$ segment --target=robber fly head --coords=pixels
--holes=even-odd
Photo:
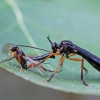
[[[51,47],[54,53],[58,50],[56,49],[59,49],[59,47],[57,43],[55,42],[52,43],[52,42],[49,37],[49,35],[47,38],[51,44]]]

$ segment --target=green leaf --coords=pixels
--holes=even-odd
[[[68,0],[61,0],[56,1],[56,0],[52,1],[44,0],[29,0],[31,1],[25,0],[1,0],[0,3],[0,50],[1,52],[0,57],[0,61],[7,58],[7,54],[6,56],[2,51],[2,47],[5,43],[22,44],[34,46],[47,49],[47,50],[51,49],[51,47],[49,41],[45,38],[49,35],[52,41],[59,43],[60,43],[61,40],[67,40],[67,39],[71,41],[75,44],[85,49],[98,56],[99,58],[100,54],[100,45],[99,47],[100,39],[100,2],[99,0],[93,1],[95,0],[87,0],[89,1],[76,0],[72,1]],[[85,66],[88,70],[88,74],[84,72],[84,77],[85,81],[90,85],[87,87],[83,85],[80,79],[80,66],[81,64],[77,62],[70,61],[66,59],[63,66],[63,71],[59,73],[56,74],[52,80],[48,83],[45,81],[50,77],[51,73],[46,73],[45,76],[41,76],[38,72],[33,69],[26,70],[22,72],[20,69],[18,64],[16,60],[13,60],[12,65],[12,66],[7,62],[0,64],[1,67],[16,75],[21,77],[36,84],[47,87],[62,91],[75,93],[82,94],[100,95],[100,73],[85,61]],[[51,64],[49,65],[44,64],[44,67],[50,70],[54,70],[57,66],[60,57],[56,57],[56,60],[50,59],[47,61]],[[30,54],[36,54],[40,55],[46,53],[40,51],[27,48],[21,48],[25,53]]]

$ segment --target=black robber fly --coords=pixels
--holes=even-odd
[[[63,64],[65,58],[67,58],[67,59],[79,62],[81,62],[81,80],[84,85],[88,86],[88,85],[84,80],[83,75],[83,71],[84,69],[87,73],[87,70],[84,66],[84,59],[90,63],[96,70],[100,71],[100,58],[99,58],[88,51],[84,49],[83,49],[80,47],[74,44],[70,41],[69,40],[65,40],[61,41],[58,45],[56,42],[52,42],[49,37],[49,35],[47,38],[51,44],[52,52],[53,53],[49,53],[47,57],[43,59],[44,60],[39,63],[38,64],[38,65],[43,62],[49,58],[53,56],[57,56],[61,55],[61,58],[60,59],[57,67],[54,71],[50,77],[47,81],[50,81],[55,74],[58,70]],[[79,55],[83,58],[72,58],[72,56],[76,56],[74,55]]]

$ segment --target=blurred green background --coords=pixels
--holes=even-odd
[[[66,0],[29,0],[31,1],[25,0],[0,0],[0,53],[2,49],[2,46],[6,43],[23,44],[35,46],[47,49],[49,50],[50,49],[50,45],[46,38],[49,35],[52,41],[56,41],[58,44],[62,40],[66,39],[70,40],[74,43],[87,50],[90,51],[96,55],[100,56],[100,45],[99,47],[100,39],[100,1],[98,0]],[[69,93],[61,92],[51,89],[46,88],[36,85],[35,85],[20,78],[0,68],[0,80],[1,78],[0,87],[0,99],[3,100],[28,100],[26,99],[32,100],[30,99],[39,100],[41,99],[46,100],[52,100],[50,99],[57,100],[55,99],[60,100],[72,99],[81,100],[85,99],[86,100],[93,99],[98,100],[100,99],[98,96],[86,95],[80,95]],[[85,77],[89,84],[90,84],[90,88],[85,86],[85,89],[91,92],[91,88],[95,93],[96,89],[99,90],[99,86],[100,87],[99,83],[100,83],[99,79],[100,79],[99,75],[100,75],[95,69],[92,69],[90,65],[86,62],[85,61],[85,66],[89,66],[89,76]],[[77,84],[78,82],[80,88],[82,89],[80,90],[84,89],[84,87],[80,81],[80,73],[78,73],[80,70],[76,71],[77,75],[73,74],[74,70],[72,66],[80,66],[80,64],[74,63],[70,61],[67,61],[64,65],[66,68],[65,64],[70,68],[71,66],[71,72],[63,72],[62,77],[65,79],[65,78],[70,79],[65,73],[68,73],[68,75],[72,74],[72,76],[70,76],[73,80],[71,82],[75,82],[74,80],[76,80],[77,82],[72,84]],[[33,54],[33,50],[25,49],[24,50],[25,52],[29,54]],[[57,65],[54,60],[52,65],[55,66]],[[34,51],[34,54],[39,52],[38,51]],[[71,87],[75,88],[75,86],[74,85]],[[77,69],[76,70],[80,68],[80,67],[75,68]],[[69,79],[68,81],[69,83],[71,81]],[[75,76],[75,79],[72,78]],[[77,90],[78,84],[76,87]],[[100,91],[99,92],[98,94],[100,94]],[[63,74],[65,75],[64,77]]]

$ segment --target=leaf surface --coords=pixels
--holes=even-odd
[[[1,0],[0,3],[0,53],[1,51],[0,61],[7,58],[7,55],[4,54],[4,51],[2,54],[2,48],[5,43],[22,44],[34,46],[50,50],[51,48],[49,41],[45,38],[49,35],[52,41],[59,43],[63,40],[69,40],[73,42],[75,44],[85,49],[98,56],[99,58],[100,54],[100,45],[99,47],[100,39],[100,1],[98,0],[94,1],[88,0],[89,1],[76,0],[72,1],[68,0],[56,1],[57,0],[51,1],[45,0],[38,1],[40,0],[29,0],[31,1],[23,0],[25,1],[19,0]],[[43,86],[48,87],[62,91],[69,92],[71,92],[81,94],[89,94],[100,95],[100,73],[85,61],[85,66],[88,70],[88,74],[84,72],[84,77],[85,81],[90,85],[88,87],[84,86],[80,80],[80,62],[78,63],[79,62],[70,61],[66,59],[63,66],[63,71],[59,73],[56,74],[52,80],[48,83],[45,81],[50,77],[51,73],[46,73],[45,76],[42,76],[33,69],[26,70],[22,72],[19,67],[16,60],[13,60],[12,65],[11,67],[9,63],[10,62],[7,62],[0,64],[1,67],[4,68],[10,72],[15,74],[33,83]],[[54,70],[56,68],[59,61],[60,57],[56,57],[56,60],[50,59],[47,61],[51,64],[49,65],[44,64],[45,68],[46,68],[50,70]],[[21,48],[25,53],[30,54],[36,54],[40,55],[45,53],[47,52],[44,52],[27,48]]]

